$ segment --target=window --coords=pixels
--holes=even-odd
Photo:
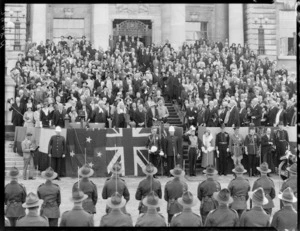
[[[53,22],[53,40],[56,44],[59,41],[61,36],[68,37],[66,36],[71,36],[76,38],[79,39],[84,35],[84,19],[54,19]]]
[[[207,39],[207,22],[186,22],[186,41],[191,42],[195,41],[196,40],[200,40],[198,39],[203,38]]]
[[[280,41],[279,56],[295,56],[296,54],[296,26],[294,16],[291,12],[292,11],[280,11],[279,14],[279,35]]]

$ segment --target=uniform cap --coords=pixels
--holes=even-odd
[[[76,186],[72,192],[72,197],[69,199],[73,202],[79,202],[83,201],[88,198],[88,195],[84,194],[83,191],[82,191],[77,187]]]
[[[52,180],[56,178],[58,174],[55,172],[54,171],[51,167],[48,167],[46,170],[41,173],[41,175],[43,178]]]
[[[22,204],[22,207],[25,208],[30,208],[39,206],[41,204],[41,200],[39,200],[38,196],[32,192],[31,192],[27,195],[26,200],[26,202]]]
[[[148,197],[144,198],[142,202],[145,206],[155,208],[160,207],[161,203],[158,196],[157,195],[154,191],[152,191],[146,196]]]
[[[290,187],[286,188],[282,193],[279,193],[278,198],[281,200],[293,203],[296,202],[297,202],[297,198],[295,197],[293,192],[291,188]]]
[[[173,176],[178,177],[186,175],[185,174],[185,173],[180,166],[181,165],[176,165],[176,167],[174,169],[170,170],[170,172]]]
[[[243,165],[241,164],[239,165],[238,165],[234,168],[236,169],[231,170],[235,173],[241,173],[239,174],[245,173],[248,171],[246,170],[245,170]]]
[[[83,177],[89,177],[93,175],[94,174],[94,170],[87,164],[83,165],[78,171],[78,174]]]
[[[268,203],[268,199],[265,196],[265,195],[264,191],[262,187],[260,187],[258,188],[252,192],[249,192],[249,195],[250,197],[253,201],[254,202],[261,205],[264,205]]]
[[[217,169],[216,171],[215,168],[213,166],[209,165],[203,172],[205,174],[210,175],[214,175],[218,173]]]
[[[256,167],[258,171],[259,171],[263,173],[270,173],[271,171],[268,167],[268,163],[264,162],[259,166],[261,167]]]
[[[122,195],[117,192],[116,192],[107,200],[107,204],[110,208],[114,209],[112,208],[121,208],[125,206],[126,202],[122,197]]]
[[[295,164],[292,164],[292,166],[287,168],[288,171],[292,173],[297,174],[297,163],[293,163]]]
[[[190,191],[185,191],[187,192],[184,192],[181,198],[178,198],[178,203],[185,207],[192,207],[196,205],[197,205],[197,200]]]
[[[12,166],[9,172],[9,176],[12,178],[17,178],[21,175],[17,167],[13,166],[13,168]]]
[[[215,192],[213,195],[214,198],[219,202],[225,203],[227,204],[231,204],[233,201],[232,197],[230,196],[230,192],[227,188],[223,188],[225,189],[221,189],[219,192]]]
[[[155,175],[157,172],[158,171],[156,167],[151,163],[148,164],[144,167],[142,171],[147,175]]]

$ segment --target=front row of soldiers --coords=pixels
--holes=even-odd
[[[159,213],[161,205],[162,191],[160,181],[153,177],[157,172],[157,168],[150,163],[142,170],[147,176],[139,183],[136,193],[135,198],[140,201],[139,210],[140,214],[135,226],[232,226],[250,226],[263,227],[272,226],[280,230],[291,230],[296,228],[297,224],[296,198],[297,192],[297,163],[293,164],[288,170],[291,177],[285,181],[278,196],[282,203],[282,208],[275,213],[271,223],[270,218],[274,205],[275,191],[274,183],[267,175],[270,170],[266,162],[256,169],[261,172],[261,177],[255,181],[251,193],[249,181],[243,177],[246,171],[242,165],[237,165],[233,170],[236,176],[229,184],[227,188],[221,189],[220,183],[216,180],[217,170],[212,166],[208,166],[204,172],[207,178],[198,185],[197,198],[188,190],[188,185],[184,180],[185,173],[179,165],[175,166],[170,172],[174,178],[166,183],[164,193],[164,199],[167,203],[167,211],[168,215],[167,222],[164,216]],[[26,187],[18,182],[19,170],[14,166],[9,173],[11,180],[5,187],[6,223],[12,226],[58,226],[58,219],[60,215],[60,208],[61,200],[60,187],[51,181],[58,176],[50,167],[40,175],[47,181],[38,187],[37,194],[32,193],[26,194]],[[60,226],[94,226],[93,216],[96,212],[97,194],[97,187],[89,178],[94,172],[87,164],[78,170],[81,179],[73,185],[71,201],[75,204],[72,210],[64,212],[61,217]],[[126,205],[130,198],[129,192],[126,183],[120,176],[122,171],[120,163],[116,162],[111,169],[112,176],[106,180],[102,193],[103,199],[107,199],[106,215],[101,218],[100,226],[134,226],[131,216],[126,210]],[[200,215],[193,213],[191,208],[198,204],[198,198],[200,202]],[[252,207],[247,211],[247,201],[250,196]],[[37,213],[41,204],[40,214]],[[28,213],[24,213],[27,207]]]

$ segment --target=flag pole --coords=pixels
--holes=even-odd
[[[85,149],[85,165],[86,163],[86,147]]]

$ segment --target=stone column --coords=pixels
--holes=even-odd
[[[47,26],[46,22],[47,8],[47,4],[32,4],[32,20],[31,18],[32,26],[32,41],[37,43],[38,44],[42,41],[43,41],[45,45],[46,39],[46,32]]]
[[[5,96],[4,100],[5,110],[5,125],[11,125],[12,111],[9,111],[8,106],[7,99],[14,98],[15,96],[15,87],[16,83],[15,82],[7,73],[7,58],[5,61]]]
[[[92,27],[92,41],[94,45],[94,49],[98,49],[100,45],[104,50],[108,50],[107,49],[109,45],[108,41],[110,32],[109,28],[112,26],[111,21],[110,19],[109,21],[109,4],[93,4],[93,8]]]
[[[162,4],[161,7],[161,43],[163,46],[166,42],[166,40],[171,40],[171,30],[170,26],[171,16],[170,7],[171,9],[171,4]]]
[[[228,38],[228,4],[215,4],[215,32],[214,30],[215,37],[215,41],[224,43],[226,38]]]
[[[244,24],[243,15],[243,4],[229,4],[229,45],[230,47],[232,43],[236,43],[236,45],[240,43],[242,47],[243,45],[244,47],[244,31],[243,22]]]
[[[185,4],[171,4],[171,38],[170,42],[172,46],[173,46],[175,50],[178,50],[178,47],[183,45],[183,43],[185,40],[185,27],[186,15]]]

